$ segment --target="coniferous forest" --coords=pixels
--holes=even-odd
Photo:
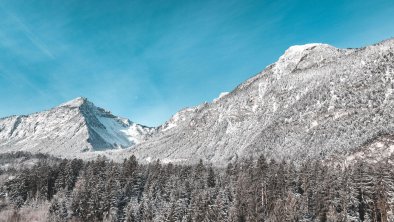
[[[360,161],[348,166],[332,165],[319,161],[306,161],[299,166],[287,161],[270,160],[262,156],[257,160],[247,160],[231,163],[227,167],[217,168],[202,162],[192,166],[185,165],[163,164],[158,161],[147,164],[140,164],[133,155],[120,164],[101,157],[93,161],[59,159],[45,155],[20,153],[2,154],[0,159],[3,166],[1,170],[1,200],[0,213],[1,221],[99,221],[251,221],[394,221],[393,209],[394,191],[394,170],[390,162],[392,158],[376,163],[369,163]],[[21,158],[24,162],[23,167],[14,168],[10,162],[16,163],[20,166]]]

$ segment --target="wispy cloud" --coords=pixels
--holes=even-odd
[[[25,36],[29,39],[34,46],[44,54],[48,56],[49,58],[54,59],[55,59],[55,55],[51,52],[48,46],[35,35],[32,31],[18,16],[11,12],[6,10],[5,9],[1,7],[2,9],[8,17],[10,17],[16,27],[23,32]]]

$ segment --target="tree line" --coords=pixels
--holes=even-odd
[[[286,161],[270,160],[262,156],[257,160],[245,160],[228,164],[227,168],[216,168],[201,161],[195,165],[185,165],[163,164],[158,161],[147,164],[141,164],[132,156],[121,163],[113,162],[101,156],[93,161],[71,160],[65,159],[56,161],[41,159],[31,167],[13,171],[13,177],[5,181],[2,187],[3,198],[7,199],[16,211],[32,202],[50,202],[47,221],[213,221],[393,221],[394,179],[394,170],[391,163],[392,157],[376,164],[360,160],[350,166],[329,165],[320,161],[306,161],[299,165]]]

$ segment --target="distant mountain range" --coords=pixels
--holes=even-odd
[[[311,44],[290,47],[274,64],[268,66],[260,73],[241,84],[231,92],[223,94],[212,102],[179,111],[169,120],[161,126],[153,128],[143,126],[113,115],[109,112],[97,107],[84,98],[78,98],[50,110],[25,116],[14,116],[0,119],[0,152],[23,150],[34,152],[42,152],[64,156],[93,156],[98,153],[107,155],[114,158],[123,158],[133,154],[142,160],[149,161],[160,159],[165,162],[194,162],[202,159],[217,164],[223,164],[241,158],[255,157],[262,154],[275,158],[299,161],[308,158],[323,158],[334,155],[350,155],[361,150],[379,154],[384,146],[385,156],[394,151],[389,138],[394,134],[394,38],[371,46],[355,49],[340,49],[324,44]]]

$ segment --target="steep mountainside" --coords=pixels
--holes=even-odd
[[[82,152],[129,147],[144,141],[155,130],[134,123],[127,119],[117,117],[101,108],[97,107],[92,103],[86,99],[80,97],[47,111],[32,114],[25,116],[13,116],[0,119],[0,152],[15,151],[24,151],[49,153],[51,154],[65,156],[75,155]]]
[[[131,153],[144,160],[161,159],[165,161],[197,161],[199,158],[217,163],[224,163],[241,157],[256,156],[263,153],[272,157],[302,159],[311,157],[315,158],[338,152],[349,152],[381,135],[392,135],[394,131],[394,98],[393,94],[394,82],[394,38],[375,45],[358,49],[340,49],[324,44],[311,44],[290,47],[278,61],[237,87],[234,91],[212,102],[182,110],[161,127],[158,133],[147,141],[126,152]]]

